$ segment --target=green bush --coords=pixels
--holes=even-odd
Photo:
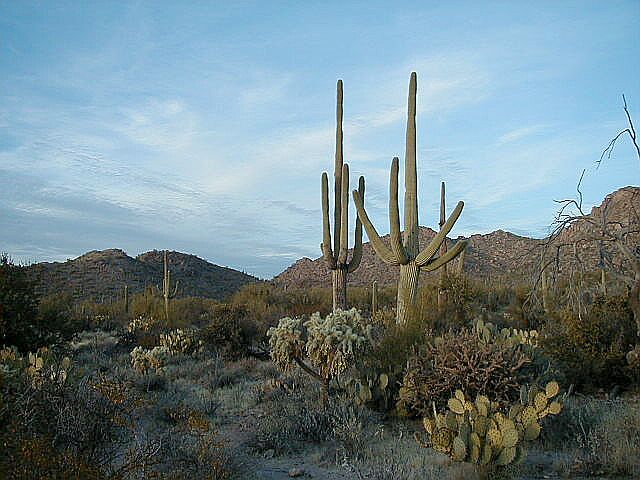
[[[603,388],[610,389],[614,386],[627,387],[631,384],[631,373],[627,367],[626,355],[633,347],[636,341],[636,326],[630,309],[624,296],[598,297],[589,307],[587,312],[581,316],[568,310],[563,311],[557,316],[550,318],[542,330],[541,346],[545,355],[549,357],[565,377],[564,383],[585,389]]]
[[[224,357],[231,359],[237,359],[249,354],[251,348],[257,336],[258,329],[256,324],[249,316],[246,307],[230,304],[220,304],[213,308],[211,314],[212,317],[208,325],[201,329],[199,334],[199,338],[204,344],[204,346],[218,350]]]

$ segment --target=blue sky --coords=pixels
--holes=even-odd
[[[583,188],[586,205],[599,204],[604,195],[620,187],[638,183],[640,167],[628,140],[621,141],[612,158],[596,171],[593,165],[612,136],[627,126],[620,95],[625,92],[632,115],[640,126],[640,1],[467,2],[17,2],[0,0],[0,249],[23,261],[66,260],[93,249],[122,248],[132,255],[156,248],[187,252],[268,279],[302,256],[318,257],[321,238],[320,172],[333,170],[336,79],[345,80],[345,160],[350,164],[352,186],[362,173],[366,176],[368,210],[380,232],[388,232],[387,208],[389,164],[394,155],[403,159],[407,90],[410,71],[418,72],[418,164],[421,225],[436,226],[440,180],[446,181],[449,206],[464,199],[466,207],[452,234],[456,236],[502,229],[529,236],[544,236],[556,210],[553,200],[573,196],[580,172],[587,167]]]

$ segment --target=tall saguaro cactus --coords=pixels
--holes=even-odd
[[[178,289],[179,281],[177,281],[174,287],[173,291],[171,291],[171,273],[168,267],[167,251],[165,249],[163,256],[163,278],[162,291],[157,285],[156,287],[159,293],[159,295],[163,297],[164,301],[165,318],[168,324],[169,322],[169,301],[175,297]]]
[[[359,218],[362,222],[376,254],[387,264],[400,266],[400,271],[397,298],[397,323],[406,323],[410,306],[415,304],[417,295],[419,272],[436,270],[456,257],[466,247],[466,241],[457,242],[454,247],[443,255],[434,257],[459,217],[464,206],[463,202],[459,202],[454,210],[427,247],[421,251],[419,243],[418,203],[417,198],[416,135],[416,106],[417,74],[413,72],[410,80],[408,106],[408,116],[406,136],[404,216],[404,239],[401,235],[399,216],[398,193],[398,181],[399,161],[396,156],[391,163],[389,208],[391,249],[383,242],[367,214],[362,197],[358,191],[352,191]]]
[[[355,235],[355,240],[352,257],[348,262],[348,246],[349,166],[343,162],[343,132],[342,128],[343,116],[343,84],[341,79],[337,83],[336,130],[336,144],[334,170],[334,221],[333,248],[332,247],[329,213],[329,197],[328,176],[325,171],[322,175],[321,187],[322,191],[323,237],[321,248],[327,266],[332,271],[333,301],[333,310],[339,309],[347,310],[347,275],[359,267],[362,256],[362,225],[360,219],[356,218]],[[364,203],[365,185],[364,177],[360,176],[358,190],[360,197]]]

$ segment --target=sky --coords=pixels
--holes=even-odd
[[[621,187],[640,183],[640,164],[628,139],[623,137],[612,154],[597,170],[595,163],[611,138],[627,126],[621,95],[625,94],[631,114],[640,128],[640,1],[362,2],[226,2],[0,1],[0,249],[19,262],[64,261],[94,249],[122,248],[131,256],[153,249],[178,250],[264,278],[270,278],[301,257],[318,258],[322,239],[320,181],[322,171],[334,174],[336,80],[344,79],[344,159],[350,166],[352,187],[365,175],[367,210],[380,233],[388,233],[388,177],[392,157],[399,155],[402,177],[409,73],[418,72],[417,118],[419,215],[421,225],[437,227],[440,181],[446,181],[449,210],[461,199],[466,206],[452,233],[453,237],[502,229],[524,236],[545,237],[558,207],[554,200],[574,197],[581,171],[587,169],[582,185],[585,207],[600,204],[605,195]],[[351,201],[351,238],[356,210]]]

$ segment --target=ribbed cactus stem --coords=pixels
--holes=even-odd
[[[351,258],[348,262],[348,241],[349,227],[348,222],[349,166],[343,162],[343,132],[342,128],[343,116],[343,87],[342,80],[337,81],[336,128],[336,137],[334,171],[334,183],[333,248],[332,248],[329,206],[329,195],[328,174],[322,173],[321,187],[323,226],[323,241],[321,245],[322,254],[328,268],[332,271],[333,297],[333,310],[341,309],[347,310],[347,274],[356,270],[360,264],[362,256],[362,225],[360,219],[356,219],[354,248]],[[364,177],[360,177],[358,191],[364,202],[365,186]]]
[[[419,267],[414,263],[412,262],[405,265],[400,265],[400,271],[397,298],[397,318],[401,319],[402,323],[406,323],[408,321],[411,308],[416,304],[418,289]]]
[[[419,233],[417,183],[416,146],[416,108],[417,76],[415,72],[412,72],[410,80],[409,90],[406,138],[405,167],[404,225],[405,229],[404,234],[404,239],[405,253],[410,261],[417,257],[419,250]]]
[[[601,268],[601,287],[602,295],[604,296],[608,295],[607,294],[606,273],[604,268]]]
[[[162,289],[160,293],[164,300],[165,319],[169,324],[169,301],[175,297],[177,293],[179,282],[176,283],[172,292],[171,289],[171,275],[170,271],[168,267],[168,262],[167,251],[165,250],[163,254],[163,282]]]
[[[337,86],[336,123],[336,139],[335,152],[334,175],[334,252],[338,254],[340,247],[341,236],[342,216],[342,202],[343,198],[342,193],[343,157],[343,81],[338,79]]]

